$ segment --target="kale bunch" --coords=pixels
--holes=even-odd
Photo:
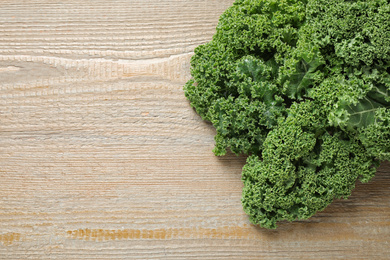
[[[373,177],[380,162],[390,159],[390,2],[386,0],[238,0],[222,14],[212,41],[197,47],[191,61],[191,73],[193,77],[184,87],[185,95],[202,118],[211,122],[216,129],[214,154],[223,156],[228,149],[237,154],[247,154],[248,158],[242,174],[244,184],[242,204],[252,223],[268,228],[276,228],[276,221],[306,219],[323,209],[335,199],[349,197],[357,179],[365,183]]]

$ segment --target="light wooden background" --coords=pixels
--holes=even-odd
[[[239,176],[246,157],[229,156],[219,158],[212,155],[214,129],[194,112],[183,95],[182,86],[189,78],[189,60],[195,47],[211,39],[220,15],[234,0],[116,0],[112,1],[66,0],[0,0],[0,259],[283,259],[390,259],[390,164],[384,164],[372,182],[358,185],[349,200],[338,201],[308,221],[281,224],[275,232],[252,226],[242,210],[240,201],[242,184]]]

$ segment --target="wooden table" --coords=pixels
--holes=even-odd
[[[324,211],[306,221],[280,224],[277,230],[269,231],[251,225],[241,206],[241,170],[246,158],[230,155],[219,158],[212,154],[214,129],[194,112],[183,94],[182,86],[189,78],[189,60],[195,47],[211,39],[220,15],[234,0],[115,0],[111,1],[65,0],[1,0],[0,5],[0,259],[261,259],[390,259],[390,164],[384,164],[369,184],[358,184],[349,200],[336,201]]]

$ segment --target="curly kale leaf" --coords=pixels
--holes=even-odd
[[[271,1],[267,0],[238,1],[221,16],[213,41],[195,48],[195,54],[191,60],[193,78],[184,87],[186,97],[190,100],[191,104],[204,119],[212,122],[217,129],[215,154],[222,155],[226,153],[226,149],[230,148],[234,153],[257,153],[262,150],[262,145],[267,134],[276,124],[277,118],[285,116],[286,103],[290,103],[279,82],[280,67],[284,66],[285,58],[295,46],[298,39],[298,29],[304,20],[305,5],[302,1],[294,0]],[[291,79],[299,85],[299,76],[289,75]]]
[[[374,119],[375,117],[375,123],[370,124],[365,127],[358,130],[358,137],[361,142],[366,148],[368,153],[372,156],[376,158],[381,161],[390,160],[390,109],[380,108],[375,111]]]
[[[319,67],[325,64],[321,54],[318,49],[312,46],[300,46],[292,51],[293,57],[286,60],[284,66],[281,67],[280,72],[280,83],[283,87],[283,93],[291,99],[299,100],[303,99],[305,95],[307,90],[312,86],[321,81],[323,77],[323,73],[319,69]]]
[[[332,134],[322,128],[324,123],[314,120],[308,120],[309,117],[302,116],[301,112],[308,112],[314,115],[321,115],[320,107],[306,104],[293,107],[290,112],[290,116],[275,129],[270,132],[265,140],[261,158],[255,155],[248,157],[247,162],[243,169],[243,176],[244,186],[242,199],[244,210],[250,217],[251,222],[267,228],[275,228],[277,221],[286,220],[291,221],[299,219],[307,219],[326,207],[336,198],[348,198],[358,178],[365,182],[372,178],[375,172],[376,161],[366,152],[365,147],[356,139],[346,136],[344,132],[333,129]]]
[[[355,1],[339,0],[313,0],[308,2],[306,15],[307,25],[311,31],[305,38],[315,42],[326,55],[328,62],[334,65],[339,61],[348,66],[357,66],[366,65],[370,66],[390,60],[390,6],[388,0],[359,0]]]
[[[211,122],[216,129],[214,154],[223,156],[229,148],[233,153],[250,155],[243,169],[244,186],[242,204],[252,222],[267,228],[275,228],[278,221],[287,220],[306,219],[324,208],[337,198],[348,198],[358,178],[364,182],[372,178],[380,161],[390,160],[390,3],[386,0],[238,0],[221,15],[213,40],[196,48],[191,61],[191,73],[193,77],[184,87],[185,95],[202,118]]]
[[[275,228],[277,221],[286,220],[291,221],[299,219],[307,219],[326,207],[335,199],[348,197],[355,186],[355,182],[359,177],[365,180],[371,179],[375,172],[374,161],[365,151],[364,147],[356,141],[343,140],[341,132],[332,136],[326,133],[316,139],[311,135],[297,132],[294,137],[299,139],[293,145],[311,144],[315,142],[321,142],[321,147],[320,151],[315,151],[315,146],[299,146],[302,153],[296,154],[284,153],[285,157],[279,156],[270,160],[261,160],[256,156],[249,157],[243,171],[244,188],[243,193],[243,204],[244,210],[250,217],[251,222],[267,228]],[[282,144],[277,149],[295,151],[297,148],[292,148],[287,144]],[[270,142],[275,141],[270,134]],[[267,152],[268,147],[262,152]],[[311,159],[305,159],[305,155]],[[308,147],[313,150],[307,151]]]

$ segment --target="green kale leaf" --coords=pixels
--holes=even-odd
[[[306,219],[325,208],[335,199],[349,197],[357,179],[365,183],[373,177],[380,162],[390,159],[390,3],[386,0],[237,0],[221,16],[212,41],[197,47],[191,61],[192,78],[184,85],[184,92],[193,107],[202,118],[211,122],[216,129],[214,154],[223,155],[229,150],[236,154],[247,154],[248,158],[242,174],[244,185],[242,201],[243,207],[252,222],[266,228],[276,228],[277,221]]]

